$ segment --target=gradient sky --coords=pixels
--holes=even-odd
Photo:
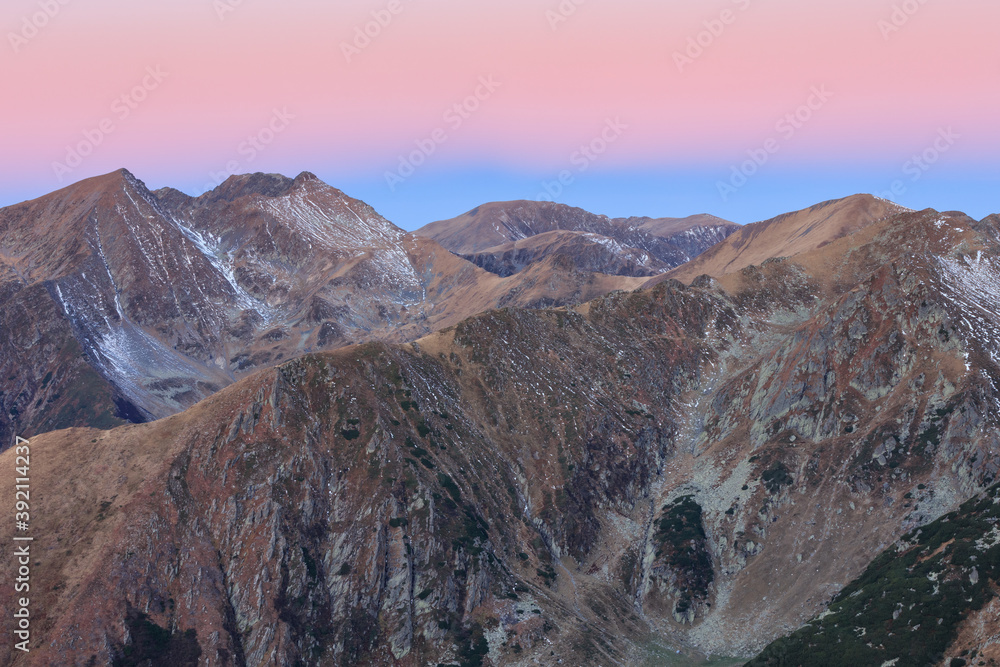
[[[488,200],[549,198],[610,215],[680,216],[707,211],[743,224],[859,191],[881,194],[910,207],[965,211],[978,218],[1000,210],[1000,41],[1000,4],[993,0],[647,0],[342,0],[334,3],[315,0],[3,0],[1,11],[0,82],[5,93],[0,141],[0,205],[12,204],[124,166],[153,188],[169,185],[198,195],[229,173],[307,171],[367,202],[405,229],[456,215]]]

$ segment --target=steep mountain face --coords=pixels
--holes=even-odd
[[[126,420],[141,421],[177,413],[253,370],[315,350],[332,349],[362,339],[411,340],[489,308],[505,305],[524,307],[560,305],[639,285],[634,279],[599,275],[587,269],[553,261],[529,275],[501,279],[445,251],[434,242],[405,233],[364,204],[304,173],[294,179],[264,174],[232,177],[214,191],[194,199],[170,188],[153,193],[126,170],[82,182],[43,198],[0,210],[0,289],[10,296],[0,304],[0,325],[19,335],[1,342],[0,441],[5,447],[15,430],[23,436],[70,425],[106,426]]]
[[[789,257],[820,248],[837,239],[850,234],[872,223],[910,210],[893,203],[870,195],[855,195],[842,199],[828,201],[803,210],[789,213],[764,221],[743,226],[706,252],[700,254],[692,261],[654,280],[650,284],[667,279],[675,279],[687,283],[702,274],[718,277],[778,257]]]
[[[610,218],[560,204],[544,202],[515,201],[486,204],[453,219],[431,223],[414,233],[439,242],[444,247],[499,275],[509,275],[542,258],[552,255],[568,256],[578,265],[601,273],[636,276],[649,276],[683,264],[723,240],[737,229],[737,225],[709,215],[698,215],[685,218]]]
[[[83,664],[154,657],[136,637],[160,636],[163,660],[196,654],[214,664],[639,664],[661,650],[749,657],[819,613],[888,546],[994,484],[1000,467],[996,418],[1000,407],[1000,231],[996,222],[928,210],[888,217],[808,252],[686,285],[673,281],[563,309],[488,311],[408,345],[373,343],[303,357],[254,374],[170,419],[103,432],[73,428],[32,439],[33,485],[46,489],[32,513],[40,561],[31,581],[47,582],[34,603],[46,610],[39,649],[12,664]],[[993,570],[983,566],[980,593],[992,598]],[[0,587],[0,605],[10,609],[12,590]],[[962,647],[978,650],[970,630]],[[14,465],[9,450],[0,465]]]
[[[388,320],[405,319],[406,310],[422,306],[426,284],[416,272],[410,256],[415,246],[407,234],[377,214],[372,208],[304,173],[294,180],[282,176],[259,174],[232,178],[214,191],[194,200],[173,192],[163,194],[171,215],[232,278],[247,306],[256,310],[261,317],[297,324],[303,318],[315,326],[339,312],[354,315],[339,322],[345,332],[383,328]]]

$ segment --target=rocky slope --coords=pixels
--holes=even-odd
[[[431,223],[416,231],[417,235],[435,240],[444,247],[499,275],[510,275],[543,258],[555,255],[569,258],[579,267],[606,274],[637,276],[651,276],[687,262],[733,233],[739,226],[710,215],[698,215],[685,218],[610,218],[565,205],[545,202],[515,201],[486,204],[453,219]]]
[[[591,233],[558,230],[535,235],[461,256],[484,269],[500,276],[508,276],[518,273],[534,263],[553,256],[564,258],[575,266],[588,271],[637,277],[658,275],[672,267],[643,251],[623,245],[609,237]]]
[[[997,613],[1000,598],[995,593],[1000,574],[1000,485],[994,485],[987,492],[964,503],[958,510],[905,535],[896,545],[882,553],[858,578],[838,594],[828,610],[791,635],[770,645],[750,666],[783,665],[905,664],[910,665],[996,665],[1000,655],[1000,618]]]
[[[675,279],[687,283],[702,274],[718,277],[778,257],[789,257],[820,248],[839,238],[846,236],[874,222],[910,210],[893,203],[870,195],[856,195],[846,198],[824,202],[803,210],[787,213],[768,220],[743,226],[716,245],[687,263],[653,280],[651,284],[667,279]]]
[[[136,664],[154,657],[152,638],[160,637],[160,659],[183,665],[196,653],[205,664],[639,664],[669,647],[695,660],[705,653],[750,657],[821,611],[887,547],[998,481],[997,410],[1000,406],[1000,230],[995,217],[984,221],[929,210],[887,217],[791,259],[776,259],[723,276],[615,293],[569,309],[488,311],[408,345],[372,343],[304,357],[255,373],[179,415],[104,432],[71,428],[32,440],[35,551],[39,645],[30,655],[3,655],[14,664]],[[0,588],[0,606],[11,608],[10,588]],[[3,469],[14,466],[10,450],[0,456]],[[11,525],[3,524],[0,540],[9,544]],[[979,650],[970,630],[965,650]]]
[[[0,342],[0,441],[5,447],[15,429],[22,436],[73,425],[103,426],[162,417],[182,410],[252,371],[314,350],[331,349],[362,339],[411,340],[485,310],[506,305],[525,307],[568,304],[639,284],[633,278],[602,275],[558,260],[537,265],[533,272],[505,279],[481,270],[430,241],[405,233],[364,204],[304,173],[293,179],[267,173],[232,177],[215,190],[195,199],[170,188],[153,193],[125,169],[108,175],[83,181],[46,197],[0,210],[0,326],[16,334]]]

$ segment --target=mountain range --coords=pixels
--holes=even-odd
[[[294,179],[265,173],[233,177],[207,194],[193,198],[169,187],[153,192],[125,169],[0,211],[0,327],[15,334],[0,343],[0,440],[7,444],[16,430],[21,436],[71,426],[103,426],[161,418],[181,411],[256,369],[304,354],[368,340],[409,341],[491,308],[559,306],[588,300],[615,290],[637,288],[642,280],[618,270],[637,249],[620,246],[585,261],[565,252],[539,252],[514,275],[501,276],[484,271],[421,234],[407,234],[366,205],[304,172]],[[578,211],[564,206],[543,206],[550,219],[568,229],[576,224]],[[734,227],[719,220],[701,242],[688,241],[690,252],[705,248]]]
[[[34,552],[32,583],[40,643],[27,655],[0,646],[0,658],[11,664],[622,665],[692,664],[829,665],[994,664],[999,658],[996,510],[1000,387],[1000,215],[978,221],[958,212],[912,211],[868,195],[851,196],[740,228],[716,219],[610,219],[567,207],[525,202],[491,204],[409,235],[311,175],[236,177],[198,199],[170,190],[149,191],[125,171],[0,211],[0,254],[5,270],[3,377],[8,430],[31,428]],[[3,587],[0,605],[13,609],[12,590]],[[61,409],[68,423],[46,423]],[[13,475],[0,485],[13,498]],[[13,450],[0,457],[12,470]]]

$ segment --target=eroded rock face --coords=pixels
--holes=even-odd
[[[775,261],[690,286],[668,281],[646,291],[614,293],[579,307],[544,311],[491,310],[408,346],[373,343],[300,358],[250,376],[173,418],[107,431],[65,430],[36,439],[39,533],[54,536],[38,568],[46,617],[45,646],[29,657],[39,665],[60,655],[79,665],[123,655],[136,611],[173,635],[194,629],[202,657],[216,664],[526,664],[641,663],[652,637],[684,649],[748,657],[820,611],[887,546],[995,482],[998,462],[996,419],[1000,373],[993,341],[1000,270],[995,241],[964,218],[926,211],[878,222],[859,241],[846,236],[811,255]]]

